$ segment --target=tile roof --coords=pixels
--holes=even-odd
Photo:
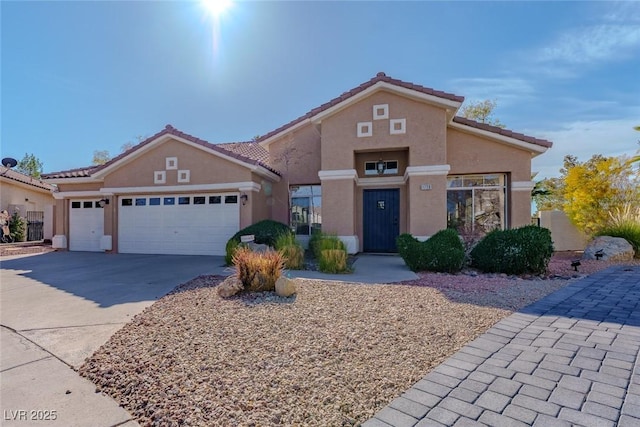
[[[548,148],[552,147],[553,143],[547,140],[535,138],[536,137],[529,136],[506,129],[479,122],[459,116],[455,116],[453,119],[454,122],[475,128],[498,134],[544,147]]]
[[[364,83],[346,92],[324,104],[311,110],[305,114],[278,128],[262,136],[258,139],[259,143],[285,130],[290,127],[316,115],[360,93],[379,82],[383,82],[404,88],[409,89],[433,96],[460,103],[464,101],[464,97],[430,88],[412,83],[403,81],[389,77],[383,72],[379,72],[375,77]]]
[[[221,144],[213,144],[186,133],[182,132],[168,124],[164,129],[133,147],[108,161],[102,165],[43,174],[43,178],[49,179],[60,178],[88,177],[120,160],[133,152],[138,150],[160,137],[166,135],[171,135],[182,138],[217,152],[231,157],[237,159],[246,163],[264,167],[270,171],[279,175],[279,172],[269,165],[269,154],[264,148],[253,142],[241,142]]]
[[[37,188],[49,191],[53,191],[54,187],[47,183],[45,183],[40,180],[8,168],[4,166],[0,166],[0,177],[1,177],[25,184],[30,185]]]

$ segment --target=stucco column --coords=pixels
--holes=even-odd
[[[533,181],[515,181],[511,183],[510,187],[510,227],[513,228],[531,224],[531,192],[534,186]]]
[[[446,177],[449,170],[449,165],[433,165],[431,166],[411,166],[406,169],[408,210],[407,225],[407,232],[421,240],[427,239],[438,231],[446,228],[447,209],[446,200]]]
[[[356,253],[360,251],[359,241],[356,230],[355,211],[356,213],[355,178],[358,176],[354,168],[347,170],[340,170],[320,171],[319,175],[322,187],[322,231],[331,234],[335,234],[345,243],[348,253]]]
[[[54,218],[55,216],[52,243],[52,247],[58,249],[67,249],[67,237],[68,231],[66,226],[68,219],[68,208],[69,204],[67,199],[62,198],[56,199]]]

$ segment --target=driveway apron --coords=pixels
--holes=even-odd
[[[136,315],[179,284],[202,274],[228,274],[222,257],[153,255],[138,255],[68,252],[55,252],[46,254],[22,257],[6,257],[1,260],[0,283],[0,343],[1,347],[0,372],[1,395],[0,406],[0,425],[22,425],[97,426],[137,425],[130,415],[112,399],[95,391],[95,386],[74,371],[113,334]]]
[[[638,357],[640,346],[640,266],[630,267],[613,267],[573,283],[499,322],[484,334],[464,347],[363,424],[364,427],[389,426],[567,426],[640,426],[640,368]]]

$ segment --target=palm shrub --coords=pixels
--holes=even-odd
[[[288,232],[278,236],[275,242],[275,247],[283,256],[285,260],[285,268],[295,270],[299,270],[303,268],[304,262],[304,250],[300,243],[296,239],[295,234]]]
[[[545,228],[531,225],[505,230],[494,230],[488,233],[471,251],[471,265],[485,272],[494,272],[510,274],[542,274],[546,272],[549,261],[553,253],[553,247],[550,231]]]
[[[279,235],[289,233],[289,227],[285,224],[271,220],[262,220],[239,231],[233,236],[229,240],[226,245],[226,251],[225,260],[227,265],[231,265],[234,252],[241,246],[241,236],[248,235],[254,235],[254,243],[259,244],[265,244],[272,247],[275,247],[275,242]]]
[[[275,283],[282,274],[284,266],[284,258],[282,254],[276,251],[267,251],[262,253],[254,252],[245,247],[239,247],[233,256],[233,264],[235,268],[235,273],[242,284],[245,291],[257,292],[262,291],[271,291],[275,290]]]

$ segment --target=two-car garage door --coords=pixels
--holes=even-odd
[[[126,253],[204,255],[224,255],[226,242],[239,230],[239,198],[237,193],[227,193],[223,194],[171,195],[146,195],[124,196],[119,197],[118,216],[118,252]]]

